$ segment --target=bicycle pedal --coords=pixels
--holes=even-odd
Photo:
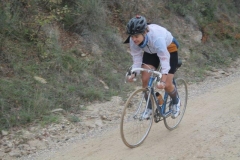
[[[157,123],[162,120],[161,119],[160,117],[159,117],[154,117],[154,122]]]
[[[154,117],[154,118],[155,123],[159,123],[157,122],[161,121],[161,118],[160,114],[155,112]]]

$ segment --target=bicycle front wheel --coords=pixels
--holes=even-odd
[[[131,94],[126,103],[122,113],[120,129],[121,135],[122,140],[127,147],[133,148],[138,146],[143,143],[143,142],[146,138],[147,137],[152,125],[153,121],[153,113],[151,115],[148,119],[143,119],[143,114],[146,108],[146,106],[151,105],[152,109],[152,111],[154,111],[154,105],[153,96],[149,93],[148,89],[146,89],[142,88],[135,91]],[[149,102],[148,104],[146,103],[148,95],[150,95]]]
[[[184,115],[186,108],[187,104],[188,94],[187,85],[184,79],[179,78],[175,80],[175,85],[177,89],[178,93],[178,97],[180,98],[181,102],[180,109],[180,113],[178,117],[174,118],[171,117],[171,116],[167,118],[164,118],[164,123],[166,128],[170,130],[172,130],[176,128],[180,123]],[[165,113],[166,112],[170,110],[171,110],[172,104],[171,99],[170,101],[167,105],[165,109]],[[170,99],[169,95],[168,98],[169,99]]]

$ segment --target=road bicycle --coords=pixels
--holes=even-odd
[[[178,127],[184,115],[186,108],[187,104],[188,94],[187,85],[184,79],[181,78],[173,79],[173,83],[178,91],[178,97],[181,101],[180,114],[175,118],[171,116],[173,111],[172,108],[173,105],[170,96],[168,96],[167,92],[160,93],[155,91],[155,83],[160,80],[162,75],[159,70],[155,71],[153,69],[135,68],[134,69],[130,68],[126,75],[126,79],[130,72],[131,73],[139,71],[151,73],[149,80],[147,88],[143,88],[137,89],[133,92],[131,94],[127,100],[124,107],[121,117],[120,131],[122,140],[125,145],[130,148],[135,148],[142,144],[147,137],[153,124],[153,119],[157,123],[163,120],[165,127],[169,130],[173,130]],[[148,119],[143,119],[143,113],[145,112],[149,105],[151,105],[153,113],[151,115]],[[164,95],[162,104],[159,104],[159,97],[156,96],[160,95]],[[180,59],[178,63],[177,70],[182,65],[182,61]]]

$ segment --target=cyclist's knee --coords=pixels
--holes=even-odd
[[[174,85],[171,83],[166,83],[165,90],[168,92],[170,92],[174,90]]]

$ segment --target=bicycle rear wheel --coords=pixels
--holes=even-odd
[[[176,128],[180,123],[184,115],[186,109],[187,103],[188,94],[187,85],[184,79],[179,78],[175,80],[176,85],[178,93],[178,95],[181,101],[180,112],[179,116],[175,118],[173,118],[170,116],[166,118],[164,118],[164,122],[165,126],[168,130],[172,130]],[[168,95],[168,101],[167,105],[165,109],[165,113],[171,110],[172,104],[171,99]]]
[[[127,101],[123,110],[121,118],[120,131],[122,140],[127,147],[133,148],[138,146],[143,143],[143,142],[146,138],[147,137],[152,125],[153,121],[153,112],[152,114],[149,119],[143,119],[142,115],[145,110],[146,106],[148,105],[145,98],[148,93],[149,93],[148,89],[138,89],[131,94]],[[152,110],[153,111],[154,111],[154,103],[152,95],[150,94],[149,102],[151,102]]]

